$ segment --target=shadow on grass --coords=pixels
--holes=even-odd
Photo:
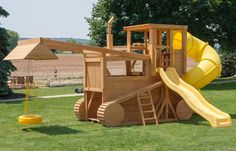
[[[22,129],[22,131],[29,132],[35,131],[36,132],[42,133],[48,135],[59,135],[74,134],[80,133],[82,132],[74,129],[73,129],[63,126],[58,125],[54,125],[52,126],[43,126],[30,128],[26,128]]]
[[[13,101],[9,101],[5,100],[7,101],[4,100],[3,102],[0,102],[0,104],[21,104],[24,100],[23,98],[22,100]]]
[[[203,88],[202,90],[236,90],[236,82],[231,82],[233,83],[229,83],[217,84],[211,84]]]
[[[11,101],[5,100],[1,102],[0,103],[1,104],[20,104],[25,101],[23,97],[21,100]],[[36,99],[33,97],[28,97],[31,98],[27,101],[31,102],[29,101],[33,101]]]
[[[0,105],[1,103],[8,104],[17,104],[22,102],[23,100],[24,102],[25,94],[21,93],[13,93],[8,95],[2,96],[0,96]]]
[[[193,116],[190,120],[182,121],[178,121],[178,123],[185,124],[196,125],[209,126],[209,124],[207,123],[203,123],[203,121],[207,121],[198,115],[196,114],[194,115]]]
[[[205,123],[203,123],[203,121],[207,121],[198,115],[194,115],[190,120],[184,121],[178,121],[179,123],[186,124],[198,125],[209,126],[210,125],[209,122]],[[236,119],[236,114],[230,114],[231,118],[232,119]]]
[[[230,114],[231,118],[232,119],[236,119],[236,114]]]

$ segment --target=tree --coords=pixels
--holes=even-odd
[[[234,0],[222,0],[222,1],[219,6],[218,4],[218,8],[216,11],[215,19],[218,29],[217,27],[216,39],[219,41],[217,41],[221,46],[221,50],[226,53],[236,53],[236,41],[235,43],[236,35],[236,1]]]
[[[79,42],[75,39],[71,38],[66,41],[68,42],[76,44]]]
[[[77,44],[79,43],[76,39],[72,38],[71,38],[67,40],[67,42]],[[74,53],[73,51],[72,53]]]
[[[89,35],[91,39],[95,41],[96,45],[101,46],[105,46],[106,42],[106,34],[107,22],[111,16],[115,16],[116,19],[113,27],[114,43],[116,45],[125,44],[126,38],[125,34],[122,28],[123,26],[147,23],[179,24],[183,24],[188,25],[190,32],[194,35],[205,41],[207,41],[212,45],[217,43],[221,45],[223,50],[227,50],[234,51],[236,43],[234,42],[236,29],[235,23],[236,11],[235,1],[231,0],[171,0],[148,0],[150,1],[142,0],[137,0],[133,1],[127,0],[98,0],[97,4],[93,6],[91,17],[86,19],[90,27]],[[230,18],[226,16],[230,16]]]
[[[17,32],[11,30],[7,30],[7,34],[9,35],[8,41],[9,47],[8,45],[8,50],[11,51],[17,46],[17,43],[19,39],[19,36]]]
[[[7,30],[1,27],[0,28],[0,70],[0,96],[2,95],[6,95],[12,92],[10,88],[8,86],[7,82],[11,72],[15,70],[17,69],[12,65],[13,64],[9,61],[3,61],[3,60],[9,52],[10,46],[8,41],[10,37],[7,32]],[[0,9],[0,17],[7,17],[9,15],[7,11],[5,11],[1,6]]]

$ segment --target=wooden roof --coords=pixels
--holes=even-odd
[[[162,24],[143,24],[139,25],[125,26],[124,29],[126,31],[146,31],[152,28],[157,29],[161,29],[165,30],[163,29],[167,30],[169,29],[180,30],[185,30],[183,29],[187,30],[187,26],[185,25],[178,25]]]
[[[59,58],[49,49],[45,46],[39,43],[33,43],[25,44],[21,44],[21,42],[19,42],[18,46],[13,49],[4,60],[18,60],[22,59],[35,60],[54,60]]]

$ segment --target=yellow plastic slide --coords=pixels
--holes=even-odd
[[[212,127],[226,127],[232,125],[231,117],[226,113],[223,112],[216,108],[212,105],[200,94],[198,90],[197,90],[193,87],[182,80],[174,68],[167,68],[165,72],[162,68],[159,68],[159,72],[162,79],[167,86],[174,91],[180,95],[185,101],[191,109],[200,115],[204,118],[209,121]]]
[[[222,67],[221,66],[221,62],[219,57],[215,50],[209,45],[208,44],[193,36],[189,33],[187,33],[187,56],[191,57],[193,59],[197,62],[198,62],[197,66],[196,66],[190,70],[182,77],[184,81],[191,85],[197,89],[200,89],[208,84],[213,80],[220,75]],[[178,31],[174,33],[174,38],[173,45],[174,49],[178,49],[182,48],[182,33]]]

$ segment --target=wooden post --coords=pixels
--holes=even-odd
[[[127,51],[130,52],[131,50],[131,46],[132,42],[131,37],[131,31],[127,31]]]
[[[127,31],[127,51],[130,52],[131,52],[131,46],[132,42],[131,37],[131,31]],[[131,75],[131,61],[126,61],[126,74],[127,76]]]
[[[156,30],[153,28],[152,27],[149,31],[149,52],[151,59],[152,75],[156,75]]]
[[[113,34],[107,34],[107,48],[109,49],[113,49]]]
[[[144,50],[144,54],[149,54],[147,47],[147,38],[148,34],[146,30],[144,33],[144,47],[147,49]]]
[[[168,120],[169,116],[168,117],[169,113],[169,106],[168,105],[170,100],[169,95],[169,90],[166,86],[165,89],[165,105],[166,103],[165,108],[165,119]]]
[[[83,76],[84,74],[83,83],[83,87],[86,88],[87,88],[87,64],[85,60],[85,59],[87,55],[85,53],[83,54],[84,66],[84,72]]]
[[[113,49],[113,40],[112,27],[112,23],[114,20],[114,16],[112,16],[108,22],[108,26],[107,33],[108,31],[107,36],[107,48],[109,49]]]
[[[106,68],[108,71],[106,63],[106,58],[104,53],[102,53],[101,62],[101,88],[103,91],[104,87],[104,79],[106,75]]]
[[[145,46],[144,54],[149,54],[148,45],[148,31],[145,31],[144,34],[144,48]],[[145,60],[141,61],[143,62],[143,67],[142,72],[143,70],[143,75],[146,75],[147,71],[146,73],[146,65],[147,65]]]
[[[169,43],[169,48],[170,46],[169,50],[170,48],[170,66],[173,67],[174,67],[174,56],[173,43],[173,31],[172,28],[169,32],[169,41],[168,39]]]
[[[84,91],[84,96],[85,104],[84,102],[85,108],[85,121],[89,120],[88,119],[88,100],[86,99],[88,99],[87,95],[88,95],[87,91]]]
[[[157,53],[157,60],[156,58],[157,62],[157,66],[159,67],[162,67],[162,49],[161,51],[162,45],[162,31],[157,31],[157,48],[158,46]]]
[[[187,29],[183,29],[185,30],[182,30],[182,47],[183,57],[184,55],[183,60],[183,69],[184,67],[183,73],[184,75],[187,71]]]

